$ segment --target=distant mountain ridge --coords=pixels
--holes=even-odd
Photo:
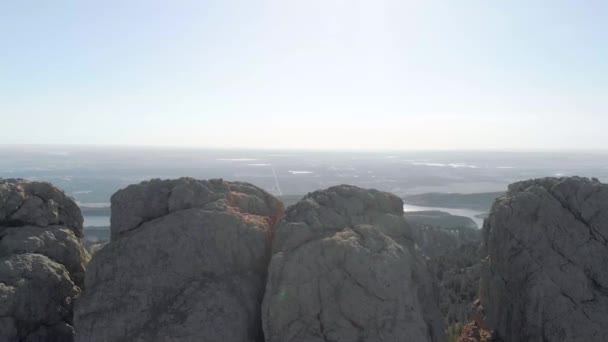
[[[426,211],[419,211],[405,212],[404,217],[409,223],[414,224],[428,225],[437,227],[450,228],[462,227],[471,228],[480,228],[471,218],[463,216],[454,215],[438,210],[430,210]]]
[[[484,212],[488,212],[496,199],[504,195],[504,192],[490,192],[465,194],[459,193],[443,193],[433,192],[431,193],[427,193],[404,196],[402,198],[405,203],[411,205],[431,207],[456,208],[463,209],[469,209]]]

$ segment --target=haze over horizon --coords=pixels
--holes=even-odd
[[[407,148],[374,148],[324,147],[320,146],[314,147],[304,147],[278,146],[274,147],[210,146],[205,146],[170,144],[127,144],[105,143],[96,144],[80,143],[58,143],[42,144],[20,143],[0,143],[0,150],[10,151],[17,148],[21,151],[26,151],[30,153],[54,153],[65,154],[71,151],[145,151],[149,152],[158,151],[207,151],[236,153],[259,152],[273,152],[314,153],[329,154],[338,153],[355,154],[360,153],[381,156],[387,158],[396,157],[392,154],[429,153],[502,153],[508,154],[513,153],[522,155],[540,153],[555,153],[567,155],[572,155],[576,153],[591,155],[599,154],[603,155],[608,154],[608,147],[580,148],[575,147],[553,148],[486,148],[482,146],[478,148],[418,148],[414,145]]]
[[[4,42],[0,62],[0,109],[3,132],[0,144],[142,145],[217,148],[363,150],[597,150],[608,145],[608,100],[608,47],[606,43],[608,2],[590,1],[583,4],[567,1],[473,1],[457,2],[439,1],[295,1],[260,0],[256,1],[105,1],[101,3],[64,1],[48,2],[5,2],[0,4],[0,39]]]

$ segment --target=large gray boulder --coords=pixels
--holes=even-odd
[[[84,278],[85,266],[89,258],[80,241],[82,234],[82,216],[75,202],[61,191],[49,184],[15,179],[0,180],[0,341],[70,341],[74,339],[73,318],[73,303],[80,293]]]
[[[49,226],[45,227],[29,226],[22,227],[10,227],[4,228],[0,234],[0,255],[6,256],[8,255],[26,253],[35,253],[43,255],[61,264],[68,270],[70,277],[76,285],[83,286],[85,271],[85,266],[89,258],[87,251],[82,244],[80,239],[76,237],[72,230],[64,226]]]
[[[138,228],[142,224],[178,211],[193,208],[215,211],[239,211],[243,213],[276,220],[277,210],[283,207],[276,198],[261,189],[250,184],[237,182],[225,182],[221,180],[201,181],[190,178],[180,178],[182,179],[165,181],[157,179],[131,186],[113,195],[111,202],[111,240],[116,240],[125,233]]]
[[[86,274],[86,290],[77,304],[75,319],[78,341],[156,341],[263,342],[260,311],[269,259],[274,225],[283,213],[283,207],[278,200],[262,190],[246,183],[235,183],[218,180],[205,181],[184,178],[176,180],[154,180],[131,186],[116,193],[112,198],[112,241],[95,254]]]
[[[80,294],[80,289],[71,281],[68,272],[64,266],[40,254],[19,254],[0,258],[0,340],[13,342],[22,341],[72,341],[74,337],[74,330],[72,326],[73,304],[74,299]]]
[[[312,193],[290,208],[275,232],[272,257],[262,312],[265,337],[267,342],[364,341],[445,341],[442,320],[437,306],[435,287],[420,255],[415,252],[410,230],[403,217],[403,203],[397,196],[382,192],[343,185]]]
[[[45,227],[51,225],[62,225],[70,228],[78,238],[83,238],[83,219],[80,210],[75,202],[63,192],[48,183],[40,182],[31,182],[20,179],[7,179],[5,180],[0,180],[0,226],[19,226],[32,225],[41,227]]]
[[[608,186],[597,181],[584,178],[573,177],[569,178],[546,178],[516,183],[510,186],[507,194],[497,200],[484,226],[485,249],[488,256],[482,281],[481,298],[486,322],[505,342],[516,341],[608,341],[608,225]]]

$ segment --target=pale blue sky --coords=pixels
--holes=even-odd
[[[505,1],[373,0],[275,0],[160,1],[152,0],[57,1],[0,0],[0,143],[158,145],[240,148],[392,149],[605,149],[608,139],[608,1],[514,0]]]

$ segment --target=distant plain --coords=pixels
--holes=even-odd
[[[220,150],[129,147],[65,146],[40,146],[2,145],[0,149],[0,178],[21,178],[51,182],[75,198],[84,209],[85,227],[109,226],[109,211],[105,210],[109,205],[111,195],[118,190],[134,183],[154,178],[192,177],[202,179],[214,178],[250,182],[284,199],[290,204],[309,192],[339,184],[348,184],[391,192],[406,199],[405,211],[436,209],[471,218],[480,226],[482,221],[478,216],[486,210],[456,205],[448,201],[424,198],[425,202],[415,196],[408,202],[408,196],[426,193],[499,193],[506,190],[508,184],[525,179],[549,176],[580,176],[595,177],[608,182],[608,153],[598,152],[416,151],[390,152],[351,152]]]

